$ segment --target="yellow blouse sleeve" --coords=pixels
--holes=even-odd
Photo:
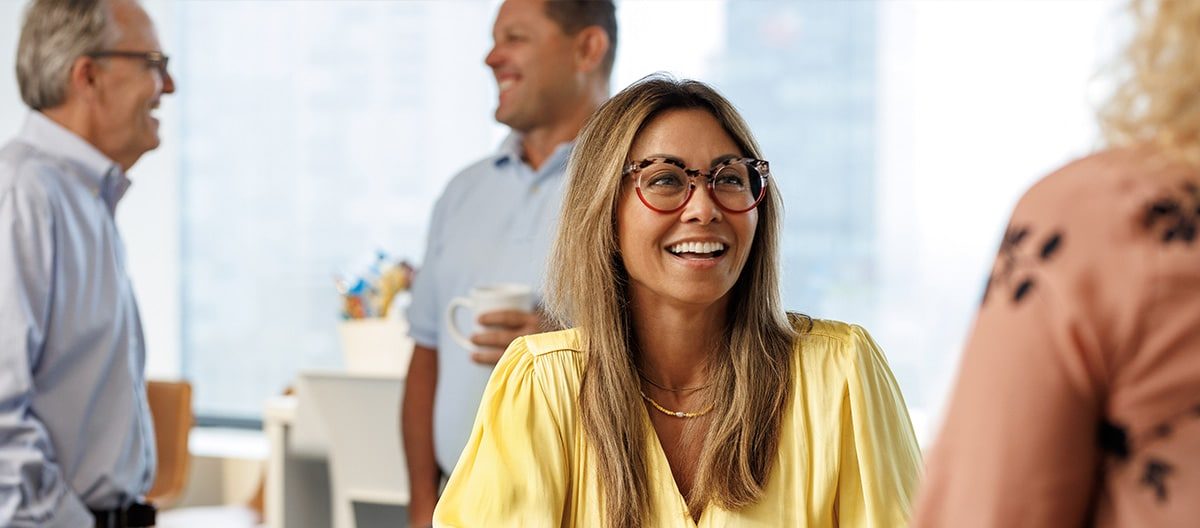
[[[839,526],[886,527],[907,526],[921,469],[921,456],[903,397],[881,350],[864,328],[852,324],[849,338],[844,343],[845,348],[840,356],[847,384],[842,406],[842,439],[837,506]]]
[[[440,527],[518,526],[527,527],[560,526],[570,475],[569,444],[560,425],[571,400],[562,393],[564,381],[559,374],[569,369],[555,369],[555,362],[568,362],[571,351],[535,356],[529,349],[526,337],[513,342],[496,367],[485,390],[471,436],[447,484],[434,513],[434,525]],[[544,362],[551,363],[541,372]]]

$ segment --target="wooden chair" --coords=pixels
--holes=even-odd
[[[181,498],[188,479],[190,464],[190,455],[188,445],[190,431],[194,423],[191,384],[185,381],[147,381],[147,399],[153,417],[157,450],[157,474],[151,489],[146,496],[147,500],[161,510],[169,506]]]

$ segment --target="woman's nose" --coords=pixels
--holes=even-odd
[[[705,185],[692,182],[693,188],[692,194],[681,214],[681,222],[694,222],[705,225],[715,221],[720,221],[723,217],[723,212],[714,199],[709,188]]]

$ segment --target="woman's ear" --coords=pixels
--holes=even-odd
[[[579,31],[574,37],[576,50],[576,71],[589,73],[601,67],[611,45],[607,33],[599,26],[588,26]]]

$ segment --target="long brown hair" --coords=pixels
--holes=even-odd
[[[628,312],[627,273],[619,254],[615,217],[622,184],[621,172],[633,141],[644,125],[669,109],[704,109],[714,116],[746,156],[761,158],[760,150],[743,119],[727,100],[704,83],[655,75],[633,84],[602,105],[582,130],[569,163],[569,177],[558,234],[550,261],[549,308],[564,326],[577,326],[582,334],[587,360],[580,397],[582,426],[597,459],[607,525],[638,528],[649,511],[650,484],[646,477],[648,425],[635,410],[642,408],[636,371],[634,339]],[[771,186],[758,209],[759,221],[746,266],[731,292],[723,355],[710,363],[712,416],[697,464],[696,482],[687,502],[694,513],[711,503],[735,510],[758,501],[777,453],[782,417],[791,396],[793,330],[780,301],[778,257],[783,203]]]

